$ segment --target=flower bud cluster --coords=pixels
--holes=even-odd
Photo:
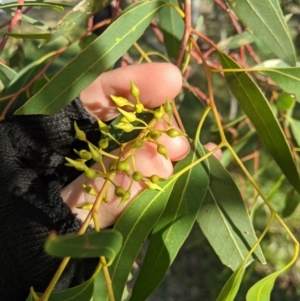
[[[66,165],[75,168],[80,171],[84,172],[86,179],[93,179],[100,177],[111,182],[114,187],[114,194],[120,198],[120,204],[122,204],[130,199],[131,195],[131,187],[134,181],[142,181],[150,189],[162,190],[158,184],[162,179],[157,175],[153,175],[149,177],[144,176],[140,171],[136,170],[134,158],[135,150],[143,146],[145,141],[155,144],[158,153],[168,159],[167,149],[163,144],[159,143],[159,138],[163,135],[167,135],[172,138],[185,135],[186,134],[172,127],[172,106],[171,101],[167,99],[165,104],[154,110],[146,109],[140,101],[140,89],[131,81],[130,93],[135,98],[135,105],[124,97],[111,95],[111,98],[121,115],[117,123],[110,126],[98,119],[98,125],[102,136],[97,146],[88,141],[85,133],[79,129],[78,125],[74,121],[75,136],[80,140],[86,142],[88,149],[74,150],[79,157],[75,160],[66,157],[67,162]],[[115,131],[114,128],[127,133],[139,130],[138,136],[125,142],[120,142],[114,135]],[[130,178],[130,182],[129,187],[118,186],[113,180],[115,173],[123,173]],[[112,155],[107,150],[112,142],[116,143],[120,146],[118,155]],[[92,187],[83,184],[83,187],[87,193],[96,196],[99,192]],[[167,126],[166,130],[155,129],[155,125],[158,120],[163,121]],[[153,116],[151,121],[147,123],[143,118],[143,113],[149,113]],[[112,161],[108,168],[103,164],[103,157],[110,157]],[[94,162],[99,163],[100,168],[96,169],[89,167]],[[81,208],[89,209],[90,205],[86,205]],[[86,161],[90,161],[88,165]]]

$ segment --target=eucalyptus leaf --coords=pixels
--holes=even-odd
[[[8,66],[1,62],[0,63],[0,79],[3,83],[5,85],[7,84],[14,79],[17,74],[17,72],[12,69]]]
[[[159,19],[160,27],[163,33],[164,37],[164,44],[166,48],[169,57],[174,58],[176,57],[179,51],[182,37],[184,32],[184,23],[178,12],[171,6],[166,6],[159,11]],[[177,6],[178,4],[178,0],[169,0],[165,1]]]
[[[0,31],[0,34],[3,35],[11,36],[12,37],[22,39],[47,39],[52,35],[49,33],[24,33],[6,32]]]
[[[64,68],[59,72],[36,94],[24,105],[14,113],[18,115],[25,114],[46,114],[50,115],[56,113],[76,97],[85,88],[90,84],[103,72],[113,65],[131,46],[141,35],[149,24],[159,9],[166,5],[163,1],[157,0],[145,1],[138,2],[125,11],[104,33],[88,46],[78,55]]]
[[[287,63],[293,67],[296,63],[296,56],[294,47],[285,21],[279,4],[278,0],[246,0],[242,1],[238,0],[228,0],[229,6],[249,30],[252,33],[259,39],[276,55]]]
[[[45,251],[49,254],[56,257],[89,258],[93,257],[104,256],[110,260],[114,259],[121,248],[122,244],[122,235],[118,232],[114,230],[103,230],[100,232],[88,232],[82,235],[73,234],[62,236],[50,235],[47,239],[45,243]]]
[[[63,301],[61,300],[68,301],[90,301],[93,294],[94,282],[93,280],[88,280],[80,285],[73,287],[63,291],[57,292],[53,292],[50,296],[48,300],[49,301]],[[26,300],[27,301],[34,301],[36,300],[30,291],[30,294]],[[43,293],[37,293],[36,292],[37,296],[41,297]]]
[[[198,212],[206,193],[209,182],[209,173],[208,162],[198,164],[181,175],[177,181],[170,196],[166,207],[162,215],[152,231],[150,241],[144,261],[133,289],[130,301],[136,301],[145,300],[155,289],[163,279],[165,275],[181,247],[188,236],[195,222]],[[197,149],[193,148],[189,155],[180,163],[187,167],[193,163],[206,153],[198,142]]]
[[[54,9],[58,11],[63,11],[63,7],[65,6],[68,7],[73,5],[67,4],[63,4],[52,2],[45,1],[43,2],[31,1],[27,1],[23,3],[15,2],[9,3],[0,5],[0,9],[15,8],[19,7],[20,6],[27,6],[42,7],[46,7]]]
[[[296,119],[291,119],[293,118],[289,119],[290,122],[291,130],[293,134],[294,139],[295,139],[298,146],[299,148],[300,146],[300,121]]]
[[[122,248],[117,257],[109,268],[114,293],[116,301],[120,301],[122,296],[123,291],[134,262],[145,240],[160,217],[165,207],[170,194],[177,178],[173,177],[158,184],[162,190],[152,190],[148,189],[142,192],[128,207],[118,220],[114,227],[114,229],[120,232],[124,238]],[[105,283],[101,283],[105,285],[103,288],[99,287],[98,290],[106,292]],[[102,296],[102,300],[109,300],[108,296],[103,294]]]
[[[264,278],[259,281],[252,286],[247,293],[246,297],[246,301],[270,301],[271,294],[275,281],[277,278],[289,265],[284,268],[271,274]]]
[[[242,33],[234,36],[232,36],[218,43],[217,45],[220,50],[229,50],[239,48],[239,47],[253,43],[254,41],[253,35],[250,34],[250,33],[246,31]]]
[[[234,301],[242,281],[244,275],[245,269],[244,265],[241,265],[230,277],[222,289],[216,301]]]
[[[294,190],[288,192],[285,199],[285,203],[281,213],[281,216],[284,218],[289,217],[295,210],[299,204],[300,202],[300,195]]]
[[[258,135],[286,177],[299,193],[300,190],[300,182],[298,173],[289,145],[287,140],[276,117],[275,117],[267,100],[251,77],[245,72],[233,72],[229,71],[224,73],[231,91],[236,98],[240,106],[251,121],[255,127]],[[224,69],[242,69],[233,59],[223,53],[219,52],[222,65]]]
[[[300,67],[291,67],[287,68],[269,68],[261,70],[261,72],[265,74],[271,78],[275,83],[285,91],[289,93],[295,94],[296,98],[297,101],[300,102]]]
[[[208,191],[198,215],[197,220],[201,229],[223,264],[234,270],[238,268],[257,240],[254,229],[248,214],[247,209],[242,199],[239,191],[236,185],[227,171],[214,156],[209,156],[210,176],[210,183]],[[252,258],[250,257],[247,263],[250,263],[254,258],[259,260],[260,262],[265,263],[265,259],[259,246],[255,251]]]

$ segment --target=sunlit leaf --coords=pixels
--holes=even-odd
[[[230,277],[222,289],[216,301],[234,301],[244,275],[245,269],[244,265],[241,265]]]
[[[288,266],[285,268],[275,272],[262,279],[253,285],[249,290],[246,296],[246,300],[249,301],[271,301],[270,296],[271,298],[271,292],[273,288],[274,284],[274,283],[277,278]]]
[[[160,27],[163,33],[164,37],[164,44],[167,50],[169,57],[175,58],[178,54],[184,30],[184,24],[183,20],[178,13],[174,8],[170,6],[166,6],[159,11],[159,19]],[[176,6],[178,5],[178,0],[168,0],[167,2],[171,3]]]
[[[115,224],[114,229],[118,231],[122,234],[124,239],[122,248],[117,257],[109,268],[111,278],[116,301],[120,301],[122,296],[123,291],[134,262],[145,240],[161,215],[164,209],[175,182],[176,178],[174,177],[158,184],[164,191],[152,190],[145,190],[131,203]],[[107,295],[102,295],[103,300],[109,300]],[[105,286],[102,290],[101,286],[99,290],[106,291]]]
[[[300,102],[300,67],[292,67],[288,68],[270,68],[261,70],[261,72],[265,74],[271,78],[275,83],[285,91],[289,93],[295,94],[296,98],[297,101]]]
[[[251,77],[246,72],[225,72],[225,77],[229,85],[231,91],[238,101],[239,105],[251,121],[255,127],[258,135],[284,174],[297,191],[300,191],[300,182],[298,172],[287,140],[276,117],[274,116],[271,108],[267,100]],[[222,65],[224,69],[242,69],[233,59],[223,53],[219,53]]]
[[[63,69],[47,84],[23,106],[16,111],[15,114],[54,114],[65,106],[78,95],[85,88],[90,84],[103,72],[113,65],[130,47],[141,35],[149,24],[159,9],[163,7],[165,3],[158,0],[152,1],[143,1],[131,6],[131,9],[127,9],[104,33],[86,48]]]
[[[227,0],[230,7],[240,19],[248,29],[252,33],[256,36],[276,55],[290,65],[294,66],[296,63],[296,57],[294,47],[286,24],[278,1],[276,0],[246,0],[242,1],[238,0]]]
[[[200,210],[197,220],[204,234],[219,257],[222,262],[233,270],[237,269],[257,240],[254,230],[245,205],[241,197],[239,190],[229,174],[214,156],[209,156],[210,175],[211,173],[209,189]],[[262,262],[266,262],[260,248],[257,248],[252,256],[248,261],[248,263],[252,261],[253,257]]]
[[[53,256],[60,257],[65,257],[82,258],[104,256],[110,260],[114,259],[121,248],[122,244],[122,235],[118,232],[114,230],[103,230],[100,232],[89,232],[82,235],[73,234],[62,236],[50,235],[45,244],[45,251]]]
[[[186,172],[177,180],[169,199],[166,207],[162,215],[153,230],[150,239],[150,243],[140,271],[137,279],[133,288],[132,295],[129,301],[136,301],[145,300],[155,289],[163,279],[169,267],[172,263],[185,240],[188,236],[195,222],[198,212],[206,193],[209,182],[209,176],[208,167],[202,163],[197,165]],[[187,157],[180,163],[188,166],[197,160],[205,153],[200,144],[197,144],[197,150],[193,149]]]

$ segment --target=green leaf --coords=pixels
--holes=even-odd
[[[13,80],[17,74],[14,70],[9,67],[1,62],[0,63],[0,79],[3,83],[5,85],[9,82]]]
[[[116,259],[109,268],[111,278],[116,301],[120,301],[122,296],[123,291],[134,262],[144,242],[163,212],[172,189],[177,178],[173,177],[158,184],[164,191],[152,190],[145,190],[131,203],[115,224],[114,229],[120,232],[123,236],[123,246]],[[103,300],[109,300],[107,295],[103,295]],[[106,291],[105,285],[104,287],[98,289],[102,291]]]
[[[276,101],[276,105],[280,110],[284,110],[285,111],[289,110],[293,108],[295,103],[295,100],[289,93],[283,92],[281,93],[280,93]]]
[[[63,301],[61,300],[68,301],[90,301],[93,295],[94,282],[93,280],[89,280],[79,285],[63,291],[51,293],[50,298],[49,297],[48,301]],[[27,301],[35,301],[35,299],[31,292],[30,293],[30,294],[26,300]],[[39,297],[42,296],[42,293],[36,293]]]
[[[170,196],[166,207],[162,215],[153,230],[150,239],[150,243],[139,274],[132,291],[132,295],[129,301],[136,301],[145,300],[155,289],[163,279],[170,265],[171,265],[182,245],[188,236],[195,222],[199,210],[207,190],[209,182],[208,168],[206,164],[200,163],[195,166],[180,176],[176,183]],[[187,167],[205,154],[202,146],[198,143],[197,150],[193,149],[190,153],[181,163],[182,167]]]
[[[297,101],[300,102],[300,67],[291,67],[287,68],[269,68],[260,70],[260,71],[268,76],[280,87],[286,92],[295,94],[296,98]]]
[[[254,230],[245,205],[242,199],[239,191],[231,177],[227,171],[214,156],[210,156],[209,159],[210,172],[211,172],[209,189],[200,210],[197,219],[200,227],[223,264],[234,270],[238,268],[257,240]],[[264,263],[265,260],[259,247],[254,252],[253,257]],[[254,259],[249,258],[248,263]]]
[[[71,32],[77,29],[89,19],[93,15],[98,11],[103,8],[109,5],[113,0],[103,0],[99,1],[91,0],[82,0],[69,12],[59,21],[57,26],[53,28],[53,34],[46,43],[52,42],[58,38],[62,36],[67,37],[69,32]]]
[[[166,48],[169,57],[175,58],[179,52],[181,41],[184,31],[184,24],[183,20],[175,9],[171,6],[166,6],[159,11],[159,19],[160,27],[163,33],[164,39],[164,44]],[[165,2],[168,2],[175,6],[179,5],[177,0],[169,0]]]
[[[285,22],[278,0],[246,0],[242,1],[238,0],[228,0],[229,6],[249,30],[252,33],[258,38],[276,55],[290,65],[294,66],[296,63],[296,57],[294,47],[290,36],[289,35],[288,28]]]
[[[13,2],[15,3],[9,3],[1,5],[0,4],[0,9],[12,8],[16,8],[20,6],[25,6],[44,7],[48,7],[54,9],[58,11],[63,11],[63,7],[66,6],[68,7],[73,5],[67,4],[60,4],[53,2],[46,2],[48,1],[43,2],[31,1],[27,1],[23,3],[19,3]]]
[[[35,95],[23,106],[14,113],[18,115],[25,114],[54,114],[65,106],[78,95],[85,88],[89,85],[103,72],[113,65],[131,46],[142,34],[160,8],[167,4],[162,1],[155,0],[151,1],[143,1],[131,6],[131,9],[126,10],[104,33],[86,48],[55,76]]]
[[[41,58],[29,64],[19,72],[17,74],[9,83],[5,92],[4,95],[9,95],[14,93],[18,91],[23,88],[26,84],[30,82],[35,75],[39,72],[42,67],[42,63],[49,58],[54,55],[55,55],[56,52],[50,52]],[[26,97],[25,93],[22,93],[14,102],[10,108],[8,112],[12,114],[13,112],[26,102],[28,98]],[[0,102],[0,113],[2,114],[3,111],[7,104],[9,103],[10,99],[8,99],[8,100]]]
[[[289,118],[291,129],[291,130],[293,134],[294,139],[295,139],[298,146],[299,148],[300,146],[300,121],[295,119]]]
[[[281,213],[281,216],[284,218],[289,217],[295,210],[299,204],[300,202],[300,196],[295,190],[291,190],[293,191],[288,192],[285,199],[285,205]]]
[[[270,297],[274,284],[275,281],[280,274],[290,266],[288,264],[287,266],[280,270],[273,273],[262,279],[253,285],[249,290],[246,296],[246,300],[249,301],[270,301]]]
[[[74,234],[62,236],[50,235],[45,243],[45,251],[52,256],[61,257],[86,258],[104,256],[110,260],[114,259],[121,248],[122,244],[122,235],[118,232],[114,230],[103,230],[100,232],[89,232],[82,235]]]
[[[244,275],[245,269],[244,265],[240,265],[240,266],[230,277],[222,289],[216,301],[234,301]]]
[[[273,114],[272,110],[267,100],[256,84],[246,72],[224,72],[225,76],[231,91],[236,98],[240,106],[256,128],[258,135],[290,183],[294,186],[297,191],[300,191],[300,182],[297,170],[289,145],[277,119]],[[242,69],[233,59],[223,53],[219,52],[222,65],[224,69]]]
[[[246,31],[242,33],[234,36],[232,36],[218,43],[217,45],[220,50],[229,50],[239,48],[239,47],[253,43],[254,41],[253,35],[250,34],[250,33]]]
[[[0,34],[3,35],[12,36],[10,37],[25,39],[25,38],[32,39],[47,39],[52,35],[49,33],[22,33],[6,32],[0,31]]]

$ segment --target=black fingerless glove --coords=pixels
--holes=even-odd
[[[93,125],[95,121],[85,110],[77,98],[70,104],[58,113],[52,116],[33,115],[29,116],[9,116],[0,123],[0,217],[1,224],[0,239],[0,301],[24,301],[28,295],[30,286],[34,287],[35,291],[40,292],[44,291],[55,272],[61,260],[47,255],[43,249],[43,244],[50,231],[54,231],[59,235],[78,231],[81,223],[62,200],[60,193],[61,189],[80,174],[74,169],[65,166],[65,156],[74,157],[73,148],[82,149],[81,141],[76,140],[73,123],[75,119],[79,127],[90,135],[89,139],[93,141],[99,139],[99,131]],[[91,271],[84,271],[85,265],[79,260],[72,260],[60,280],[56,289],[64,289],[82,282],[90,275]]]

